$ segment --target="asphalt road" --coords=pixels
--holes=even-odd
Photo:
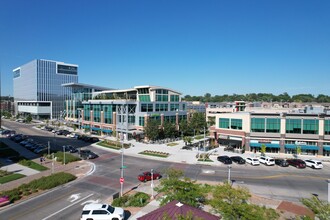
[[[83,205],[92,201],[106,202],[114,194],[120,192],[120,186],[119,179],[120,175],[121,155],[97,148],[89,147],[101,157],[91,161],[95,163],[96,168],[94,173],[84,178],[64,186],[62,186],[23,203],[17,204],[0,212],[0,219],[25,219],[29,220],[42,219],[79,219]],[[248,187],[252,193],[276,199],[283,199],[291,201],[298,201],[303,197],[308,197],[313,193],[318,194],[320,199],[327,200],[327,185],[326,180],[330,178],[330,164],[325,162],[323,170],[313,170],[309,168],[303,169],[297,169],[293,167],[282,168],[277,166],[271,167],[267,167],[263,165],[257,167],[253,167],[249,165],[241,165],[233,164],[230,171],[231,177],[235,184]],[[135,187],[149,186],[151,183],[139,183],[136,176],[143,171],[153,169],[162,173],[168,167],[182,169],[187,177],[192,179],[210,183],[215,183],[227,180],[229,171],[226,165],[219,166],[195,165],[183,164],[163,162],[155,160],[148,160],[141,158],[125,156],[124,165],[128,167],[124,171],[125,182],[124,185],[124,192]],[[3,122],[4,126],[17,130],[22,133],[32,136],[36,139],[43,141],[48,141],[54,138],[52,133],[31,129],[30,125],[21,124],[13,122]],[[69,144],[79,147],[88,146],[82,141],[55,136],[55,141],[59,146]],[[128,217],[131,213],[126,213]]]

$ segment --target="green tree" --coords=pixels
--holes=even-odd
[[[267,148],[265,144],[262,144],[261,147],[260,152],[262,153],[260,154],[264,156],[266,152],[266,148]]]
[[[197,198],[205,198],[207,190],[209,189],[209,185],[196,184],[196,181],[193,181],[183,175],[183,170],[167,169],[165,173],[167,177],[161,179],[159,185],[154,189],[159,193],[163,193],[167,196],[157,198],[159,199],[161,206],[166,204],[171,201],[176,200],[192,206],[197,207],[201,204],[201,200]]]
[[[205,114],[200,112],[196,112],[195,114],[194,112],[190,120],[189,126],[191,130],[195,130],[198,133],[202,133],[205,127],[206,129],[207,125]]]
[[[306,206],[312,210],[316,216],[317,217],[321,220],[328,220],[330,216],[330,203],[317,199],[319,198],[313,195],[311,198],[305,198],[301,199],[301,202]]]
[[[165,121],[163,127],[164,134],[165,138],[171,138],[175,137],[176,132],[177,133],[176,129],[175,124],[171,123],[167,121]]]
[[[144,127],[144,132],[146,136],[148,139],[153,141],[157,139],[159,134],[159,127],[158,123],[159,124],[157,120],[153,119],[148,119],[148,120],[145,126]]]
[[[181,120],[179,124],[179,130],[181,134],[181,135],[185,136],[189,135],[190,129],[190,127],[187,121],[188,120]]]
[[[218,185],[214,187],[212,194],[212,198],[209,202],[210,204],[216,212],[222,215],[224,219],[238,219],[253,220],[257,219],[264,220],[269,220],[278,219],[279,215],[275,211],[275,210],[262,207],[255,205],[248,204],[247,202],[251,195],[247,189],[242,187],[234,188],[228,183],[224,183],[223,185]]]
[[[32,121],[32,117],[30,113],[26,118],[26,122],[29,123]]]

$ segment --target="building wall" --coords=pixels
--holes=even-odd
[[[67,64],[61,62],[45,60],[34,60],[20,67],[13,70],[14,74],[14,97],[15,101],[52,101],[52,118],[61,118],[61,113],[65,111],[65,101],[70,97],[72,93],[72,89],[68,87],[63,87],[62,84],[73,82],[78,82],[78,71],[66,69],[64,68],[77,68],[77,65]],[[32,109],[27,109],[29,113],[35,111]]]

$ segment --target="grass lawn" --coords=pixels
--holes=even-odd
[[[44,171],[48,169],[48,168],[39,164],[34,162],[35,161],[25,160],[20,160],[19,163],[20,164],[24,166],[26,166],[32,169],[34,169],[38,171]]]
[[[0,184],[2,184],[18,179],[25,177],[25,175],[16,173],[12,174],[11,174],[1,177],[0,178]]]
[[[202,135],[197,135],[199,136],[195,136],[196,141],[197,140],[199,140],[205,137]]]
[[[103,147],[114,149],[117,150],[121,150],[122,146],[121,145],[115,146],[117,145],[110,145],[103,141],[96,144]]]
[[[167,144],[167,146],[175,146],[179,144],[174,142],[172,143]]]

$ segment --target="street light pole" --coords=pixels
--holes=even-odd
[[[63,159],[64,157],[63,161],[64,166],[65,164],[65,146],[63,146]]]
[[[328,202],[330,205],[330,179],[327,180],[328,186]]]
[[[154,199],[154,185],[153,178],[154,180],[153,175],[153,169],[151,169],[151,187],[152,193],[151,198]]]
[[[228,165],[228,184],[231,184],[231,165]]]

